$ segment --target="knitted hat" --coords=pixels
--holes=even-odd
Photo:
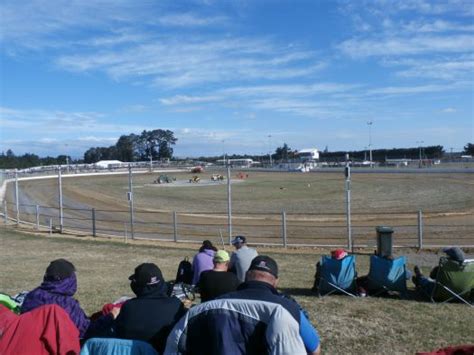
[[[75,272],[75,268],[73,264],[65,259],[57,259],[52,261],[47,268],[45,273],[44,278],[48,280],[57,280],[57,281],[65,279],[71,276]]]

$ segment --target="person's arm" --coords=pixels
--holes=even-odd
[[[320,339],[318,333],[309,320],[303,310],[300,310],[300,335],[302,339],[306,349],[307,353],[313,355],[319,355],[321,346],[320,345]]]
[[[232,253],[228,266],[228,271],[233,273],[236,274],[235,265],[235,261],[236,257],[235,253]]]

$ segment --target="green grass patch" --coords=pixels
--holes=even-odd
[[[308,250],[284,252],[264,251],[276,259],[280,267],[280,289],[293,295],[309,313],[321,336],[323,351],[330,354],[395,353],[411,353],[422,350],[430,350],[444,346],[474,342],[474,311],[463,304],[433,304],[409,300],[377,298],[352,298],[344,296],[330,296],[320,299],[311,294],[309,290],[312,285],[315,263],[321,255]],[[166,279],[173,279],[179,262],[185,256],[192,257],[197,249],[173,248],[157,245],[142,245],[81,238],[67,238],[54,235],[48,237],[24,234],[5,227],[0,227],[0,257],[2,261],[0,271],[0,292],[11,294],[37,287],[41,281],[44,271],[51,260],[62,257],[71,260],[77,268],[78,282],[77,298],[88,314],[97,311],[105,303],[131,293],[127,279],[137,265],[143,262],[154,262],[161,268]],[[357,268],[360,276],[368,271],[368,255],[357,255]]]

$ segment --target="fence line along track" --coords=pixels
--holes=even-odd
[[[87,208],[77,208],[15,203],[4,200],[3,208],[0,214],[6,223],[26,224],[50,233],[59,231],[75,233],[83,235],[102,236],[128,239],[132,237],[132,229],[134,239],[182,242],[200,242],[204,239],[210,239],[220,245],[221,235],[225,242],[229,243],[227,212],[184,211],[180,212],[146,209],[134,209],[134,220],[130,220],[130,210],[114,210]],[[465,216],[471,214],[467,212],[433,211],[423,213],[419,211],[378,211],[367,213],[352,213],[353,248],[375,246],[375,226],[382,224],[388,224],[395,229],[394,241],[395,247],[436,247],[456,244],[467,247],[474,247],[473,233],[474,229],[474,220],[470,223],[442,223],[446,216]],[[254,213],[234,213],[232,217],[233,234],[243,234],[248,236],[251,244],[260,245],[315,247],[347,247],[345,215],[333,212],[317,213],[276,213],[256,212]],[[41,179],[57,177],[40,176]],[[80,174],[71,176],[86,176],[89,174]],[[30,180],[36,178],[23,178],[21,180]],[[125,170],[116,174],[126,174]]]

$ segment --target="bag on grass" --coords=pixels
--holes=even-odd
[[[195,298],[195,293],[194,288],[192,285],[183,283],[178,283],[168,282],[168,296],[172,297],[176,297],[182,301],[188,300],[193,301]]]
[[[193,276],[192,264],[189,261],[188,257],[185,257],[184,260],[183,260],[179,263],[175,281],[176,285],[177,283],[192,284]]]

